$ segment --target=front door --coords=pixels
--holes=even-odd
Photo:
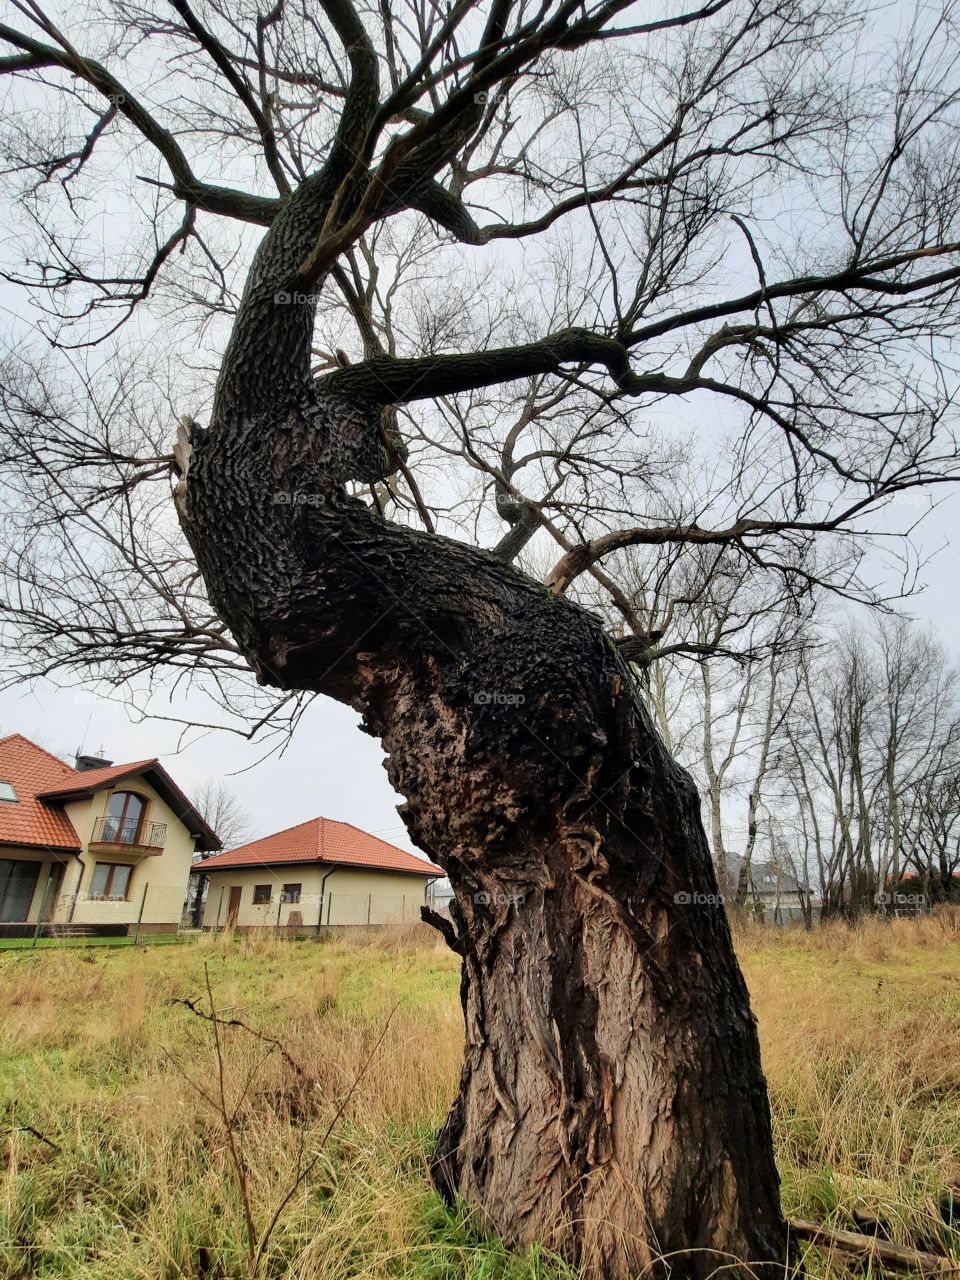
[[[42,862],[34,862],[0,859],[0,922],[27,922],[42,866]]]
[[[242,886],[231,886],[230,893],[228,911],[227,927],[233,929],[236,925],[239,912],[242,890]]]

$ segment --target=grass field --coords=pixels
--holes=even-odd
[[[518,1257],[477,1236],[467,1216],[447,1213],[430,1189],[424,1170],[433,1137],[454,1092],[463,1041],[455,959],[424,933],[413,931],[360,942],[211,941],[168,949],[45,950],[0,954],[0,1084],[5,1152],[0,1199],[0,1275],[115,1279],[249,1276],[243,1180],[256,1241],[306,1164],[314,1162],[264,1243],[257,1274],[315,1280],[394,1276],[422,1280],[515,1280],[562,1276],[565,1269],[537,1252]],[[960,916],[804,933],[741,931],[737,943],[760,1024],[786,1208],[790,1214],[852,1228],[863,1213],[883,1220],[893,1240],[960,1257],[960,1233],[945,1222],[944,1194],[960,1185]],[[218,1076],[210,1026],[176,1000],[204,1001],[207,971],[219,1013],[282,1042],[283,1051],[242,1028],[223,1029],[224,1089],[231,1109],[241,1099],[232,1134],[247,1176],[240,1180],[217,1104]],[[817,1276],[845,1274],[841,1259],[811,1252],[809,1268]],[[321,1140],[364,1063],[365,1071],[324,1144]]]
[[[59,950],[81,948],[85,949],[111,947],[129,948],[151,946],[178,945],[182,940],[182,936],[175,933],[163,934],[153,934],[145,933],[138,939],[135,934],[92,939],[85,936],[56,938],[0,938],[0,951],[13,951],[20,952],[42,950]]]

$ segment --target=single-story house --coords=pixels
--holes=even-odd
[[[221,849],[219,838],[155,758],[119,765],[98,757],[78,755],[75,769],[19,733],[0,739],[0,936],[25,936],[40,927],[52,932],[68,927],[89,932],[125,933],[136,924],[145,932],[175,931],[180,923],[194,852]]]
[[[192,873],[210,878],[202,919],[203,929],[268,927],[312,931],[329,926],[375,925],[417,921],[430,884],[444,875],[442,868],[345,822],[319,817],[196,863]]]

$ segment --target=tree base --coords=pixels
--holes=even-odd
[[[620,816],[593,813],[595,826],[555,811],[557,839],[505,866],[450,871],[455,893],[446,939],[463,958],[461,993],[466,1027],[465,1061],[458,1096],[439,1138],[432,1166],[434,1182],[449,1204],[462,1197],[486,1229],[518,1248],[538,1241],[596,1280],[622,1280],[639,1275],[783,1274],[788,1247],[757,1035],[701,827],[695,789],[652,736]],[[632,730],[654,734],[640,715]]]

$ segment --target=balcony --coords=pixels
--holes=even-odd
[[[161,853],[165,845],[166,833],[166,823],[128,821],[107,815],[96,820],[90,845],[100,850],[120,851],[144,855]]]

